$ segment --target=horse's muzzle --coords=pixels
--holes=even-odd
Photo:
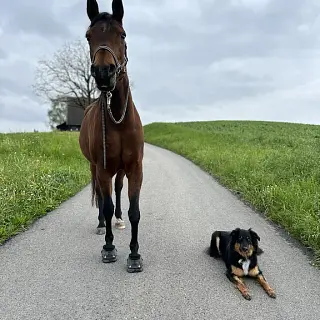
[[[115,87],[116,77],[116,69],[115,65],[111,64],[112,65],[105,65],[101,66],[97,65],[92,65],[91,68],[91,73],[95,80],[98,88],[103,91],[105,90],[107,91],[111,91]]]

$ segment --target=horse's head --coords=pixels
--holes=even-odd
[[[125,71],[127,60],[125,39],[126,35],[124,28],[123,30],[122,22],[124,14],[124,10],[122,0],[113,0],[112,5],[112,14],[110,14],[105,12],[99,13],[98,5],[96,0],[87,0],[87,14],[91,22],[86,34],[90,49],[90,54],[92,63],[91,68],[91,72],[96,82],[98,89],[102,91],[111,91],[116,87],[117,78],[120,73]]]

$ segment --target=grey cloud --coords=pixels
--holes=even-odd
[[[219,0],[213,2],[205,1],[199,2],[201,17],[183,17],[181,22],[165,20],[146,26],[144,20],[134,19],[127,21],[128,39],[132,34],[134,38],[129,44],[129,59],[132,54],[134,60],[140,63],[135,65],[131,63],[130,67],[137,76],[134,80],[137,88],[141,87],[139,94],[139,99],[145,99],[147,108],[157,109],[158,105],[173,104],[183,104],[188,107],[197,104],[205,104],[228,100],[235,101],[240,98],[268,93],[274,91],[281,71],[289,73],[284,67],[272,74],[250,75],[246,71],[254,73],[254,69],[248,70],[216,71],[210,74],[205,71],[212,63],[229,58],[243,59],[257,56],[262,61],[270,56],[280,56],[284,59],[304,56],[303,51],[308,48],[309,52],[320,46],[313,35],[301,35],[298,30],[298,26],[304,23],[310,23],[314,17],[314,6],[307,1],[293,0],[288,8],[286,0],[270,1],[265,8],[257,12],[248,7],[231,5],[231,1]],[[154,50],[154,46],[168,43],[181,44],[174,50]],[[151,38],[149,46],[141,47],[138,43],[138,35]],[[297,58],[295,69],[303,71],[305,60]],[[176,20],[180,19],[178,11]],[[293,81],[288,77],[289,82]]]
[[[127,32],[129,63],[128,67],[129,75],[134,83],[133,97],[145,121],[205,119],[207,117],[274,119],[297,119],[303,116],[297,111],[300,107],[305,114],[319,115],[313,106],[319,103],[320,97],[314,97],[310,100],[312,81],[319,78],[320,60],[318,53],[320,49],[320,19],[316,22],[316,15],[320,9],[314,0],[291,0],[288,6],[288,0],[264,0],[265,4],[255,8],[250,5],[243,5],[246,1],[216,0],[204,0],[198,1],[182,0],[178,2],[137,0],[133,3],[124,2],[125,14],[124,26]],[[84,39],[84,34],[89,23],[86,12],[86,1],[70,1],[67,6],[60,0],[56,0],[53,4],[38,0],[31,0],[27,2],[16,0],[14,6],[9,3],[0,11],[0,17],[6,26],[5,33],[11,33],[4,39],[12,39],[13,43],[2,59],[12,57],[11,53],[23,56],[23,61],[11,63],[7,69],[1,65],[0,94],[6,107],[2,112],[8,119],[18,112],[21,121],[29,121],[33,118],[46,120],[44,109],[37,103],[30,89],[33,78],[34,60],[48,51],[48,41],[55,44],[51,46],[57,49],[65,39],[80,38]],[[39,42],[35,36],[29,42],[37,46],[37,50],[31,49],[20,52],[22,47],[27,47],[26,42],[21,47],[15,44],[28,39],[28,34],[39,35]],[[101,11],[110,11],[112,1],[98,0]],[[306,93],[302,98],[295,99],[296,88],[304,83]],[[20,81],[16,82],[16,76],[22,68],[27,76],[21,76]],[[26,97],[23,103],[24,108],[20,108],[22,95]]]
[[[16,60],[13,62],[8,62],[1,68],[2,72],[0,75],[0,92],[7,92],[14,95],[14,94],[27,96],[32,99],[34,99],[33,93],[31,89],[31,86],[33,82],[33,68],[32,64],[30,64],[25,60]]]
[[[161,106],[162,111],[165,106],[180,105],[184,108],[193,108],[197,105],[205,105],[209,103],[229,101],[231,100],[235,101],[240,98],[268,93],[275,89],[274,85],[268,80],[240,73],[235,71],[233,72],[228,71],[213,75],[200,74],[192,73],[188,78],[188,75],[175,76],[171,80],[163,81],[163,83],[148,81],[144,82],[142,81],[137,83],[137,86],[141,86],[144,90],[139,91],[138,97],[143,100],[145,104],[141,107],[151,110],[155,110]],[[169,107],[168,113],[171,112]]]
[[[37,103],[24,96],[21,96],[15,100],[16,99],[12,99],[12,96],[8,95],[1,94],[1,99],[0,118],[3,120],[12,120],[24,122],[35,122],[42,121],[46,115],[46,110]]]
[[[7,55],[5,51],[4,50],[0,48],[0,59],[5,60],[7,57]]]
[[[4,28],[5,32],[10,34],[18,32],[22,32],[28,34],[33,34],[40,35],[44,37],[67,37],[71,36],[69,28],[70,21],[64,21],[55,16],[52,9],[52,5],[44,5],[44,2],[33,1],[33,2],[25,4],[26,3],[21,3],[17,8],[15,3],[13,8],[7,13],[7,17],[4,23]],[[10,8],[10,6],[6,9]]]
[[[18,93],[19,94],[28,96],[32,96],[32,94],[30,91],[30,86],[27,84],[26,83],[11,79],[7,78],[0,77],[0,94],[4,94],[8,93],[10,94],[14,94]]]

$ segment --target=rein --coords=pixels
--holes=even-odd
[[[106,111],[108,112],[109,116],[113,123],[117,125],[123,121],[126,114],[128,103],[130,87],[129,78],[128,80],[128,86],[124,108],[123,112],[119,120],[115,119],[112,113],[111,106],[112,90],[113,92],[114,88],[110,91],[106,92],[102,91],[100,97],[100,102],[102,114],[102,121],[103,143],[103,165],[106,170]],[[98,51],[102,50],[106,50],[113,56],[116,66],[116,76],[118,77],[121,72],[126,73],[126,67],[128,60],[127,55],[125,50],[124,61],[121,65],[115,54],[111,48],[105,45],[103,45],[98,47],[93,56],[92,63],[93,64],[96,55]]]

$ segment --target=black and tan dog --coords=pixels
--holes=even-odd
[[[223,231],[216,231],[212,234],[209,252],[210,256],[216,258],[221,257],[225,263],[227,269],[226,274],[229,280],[235,284],[245,299],[251,300],[251,297],[245,284],[241,278],[246,276],[257,279],[260,284],[271,298],[275,298],[276,296],[274,290],[270,287],[258,265],[257,256],[262,254],[263,250],[258,245],[260,238],[257,233],[252,230],[251,228],[248,230],[237,228],[231,232]]]

